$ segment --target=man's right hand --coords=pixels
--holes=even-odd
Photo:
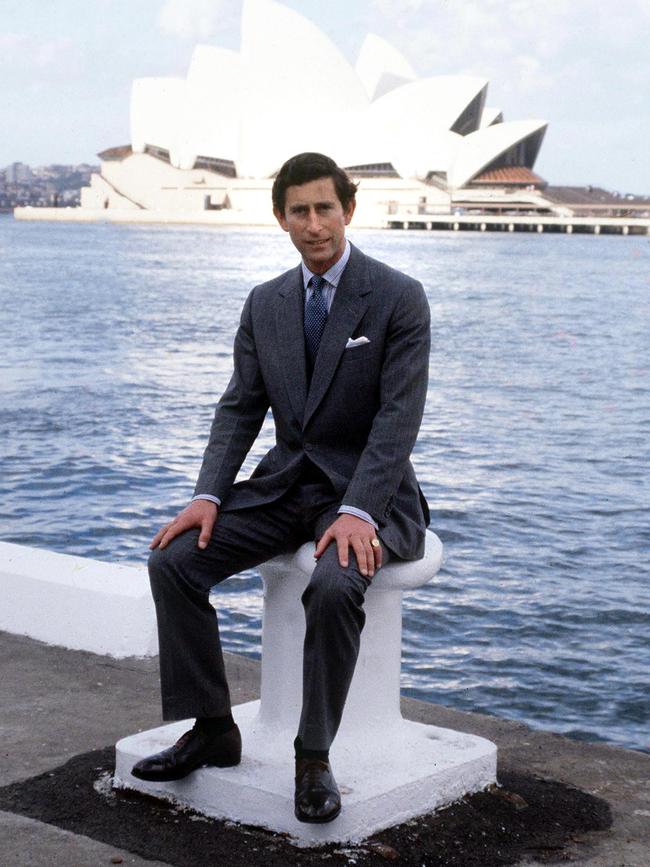
[[[171,522],[160,529],[151,542],[149,547],[153,550],[157,547],[164,548],[174,538],[189,529],[200,528],[200,534],[197,546],[202,549],[206,548],[211,538],[213,529],[218,516],[218,508],[216,504],[208,500],[194,500],[174,518]]]

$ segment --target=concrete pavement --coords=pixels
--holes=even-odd
[[[58,766],[77,754],[107,746],[126,734],[152,727],[160,723],[157,660],[128,658],[122,660],[45,645],[24,637],[0,633],[0,785],[22,780]],[[584,867],[648,867],[650,863],[650,755],[599,744],[585,744],[494,717],[462,712],[410,699],[403,699],[403,712],[406,718],[481,735],[498,743],[500,769],[539,776],[569,784],[608,801],[615,819],[610,831],[586,834],[563,854]],[[0,813],[1,863],[26,867],[34,865],[73,864],[77,867],[116,863],[131,865],[160,864],[13,813]],[[227,660],[234,704],[259,697],[260,667],[256,661],[228,653]]]

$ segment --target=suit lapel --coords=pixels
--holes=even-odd
[[[369,304],[371,288],[364,255],[353,246],[349,260],[337,288],[319,349],[305,407],[303,422],[304,429],[327,392],[348,339],[353,333]]]
[[[296,418],[301,422],[304,412],[307,393],[307,382],[305,357],[303,313],[304,309],[302,268],[299,266],[290,272],[287,282],[280,290],[276,315],[277,343],[281,366],[289,399]]]

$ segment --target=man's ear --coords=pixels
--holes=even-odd
[[[287,232],[288,230],[288,225],[284,215],[279,209],[274,207],[273,212],[278,222],[284,231]]]
[[[356,199],[354,199],[349,202],[347,207],[344,212],[344,217],[345,225],[349,225],[354,214],[356,206]]]

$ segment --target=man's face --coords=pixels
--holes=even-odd
[[[342,255],[345,245],[345,226],[349,224],[355,209],[355,203],[351,202],[345,210],[337,195],[333,179],[329,176],[298,185],[289,186],[286,191],[284,214],[274,208],[274,213],[282,228],[289,233],[294,245],[300,253],[306,265],[313,273],[322,274],[330,268]]]

